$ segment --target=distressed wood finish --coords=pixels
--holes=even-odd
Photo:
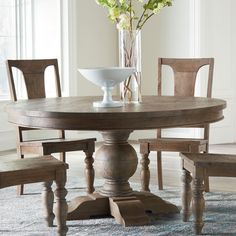
[[[162,95],[162,70],[163,66],[169,66],[173,71],[174,95],[175,96],[193,97],[195,93],[195,87],[196,83],[197,75],[199,71],[202,67],[208,67],[207,92],[206,91],[207,96],[206,97],[210,98],[212,94],[212,82],[213,78],[214,58],[190,58],[186,59],[166,58],[159,58],[158,63],[158,84],[157,88],[159,97]],[[157,166],[158,186],[161,191],[163,188],[162,165],[162,153],[160,153],[164,151],[179,152],[208,152],[209,130],[209,124],[205,122],[202,124],[198,124],[193,127],[204,129],[204,134],[202,139],[192,139],[168,138],[162,137],[161,129],[157,130],[157,139],[143,139],[139,140],[140,144],[140,153],[148,158],[148,154],[152,151],[157,151]],[[148,186],[144,190],[148,191],[149,179],[142,172],[141,177],[142,186]],[[209,183],[207,175],[204,181],[205,185],[206,191],[209,191]]]
[[[189,171],[188,171],[184,169],[183,172],[182,180],[183,184],[182,199],[182,210],[183,220],[184,222],[188,221],[191,214],[190,206],[192,198],[192,193],[191,184],[192,178]]]
[[[87,189],[88,193],[92,193],[94,190],[93,182],[94,182],[93,158],[92,156],[95,150],[95,143],[96,139],[93,138],[91,139],[76,140],[66,139],[64,130],[58,130],[59,134],[57,138],[38,140],[23,140],[23,132],[26,131],[33,130],[22,126],[17,126],[17,145],[18,153],[20,158],[24,158],[24,154],[28,154],[49,155],[53,153],[60,153],[60,159],[65,162],[66,160],[66,156],[65,152],[72,151],[76,151],[81,150],[85,152],[86,156],[85,160],[86,164],[85,174],[87,183]],[[45,81],[45,70],[50,67],[53,67],[55,74],[55,92],[57,97],[61,97],[61,91],[59,71],[57,59],[43,59],[41,60],[7,60],[8,76],[9,84],[11,95],[13,101],[18,101],[18,92],[16,89],[14,75],[14,69],[18,70],[22,73],[22,77],[18,77],[23,80],[26,90],[28,99],[46,98]],[[18,194],[23,194],[23,184],[18,189]]]
[[[138,161],[136,152],[128,142],[129,135],[133,130],[146,129],[154,129],[157,127],[173,127],[181,125],[193,125],[206,122],[213,122],[223,119],[223,110],[226,105],[225,101],[217,99],[182,97],[176,97],[144,96],[141,104],[125,104],[125,106],[117,108],[94,108],[92,104],[99,98],[93,97],[79,97],[57,98],[37,99],[25,101],[19,101],[10,104],[6,107],[9,117],[9,121],[18,125],[33,128],[42,128],[86,130],[96,130],[100,131],[104,139],[104,143],[97,151],[95,157],[95,163],[96,171],[100,173],[105,179],[105,183],[99,193],[90,194],[84,197],[77,197],[70,202],[68,210],[68,220],[83,219],[88,219],[92,216],[105,215],[113,215],[118,223],[125,225],[141,225],[149,223],[146,216],[146,211],[163,214],[176,213],[180,210],[174,205],[148,192],[134,192],[130,186],[129,179],[136,170]],[[143,166],[143,172],[147,175],[148,162],[144,155]]]
[[[184,174],[183,177],[183,181],[184,185],[182,197],[183,207],[183,220],[188,221],[191,212],[190,207],[190,202],[192,199],[192,204],[194,220],[194,230],[196,234],[201,234],[204,225],[203,214],[205,204],[203,192],[205,191],[203,183],[203,179],[205,175],[205,172],[207,172],[208,176],[231,177],[236,177],[236,155],[220,154],[191,153],[179,153],[182,158],[182,165]],[[193,184],[192,196],[191,193],[191,188],[190,184],[191,180],[190,172],[192,174]]]
[[[133,226],[137,225],[138,226],[148,224],[149,220],[148,216],[146,215],[144,206],[141,201],[134,196],[130,196],[132,197],[117,197],[111,198],[109,199],[111,215],[116,219],[117,223],[121,224],[125,226]]]
[[[92,103],[100,98],[97,97],[71,97],[55,98],[37,99],[25,101],[19,101],[10,103],[5,107],[8,114],[8,120],[12,123],[23,126],[33,128],[48,128],[57,129],[80,130],[96,130],[100,131],[107,130],[118,130],[122,129],[135,130],[155,129],[157,127],[165,128],[172,127],[177,127],[183,125],[190,125],[204,123],[215,122],[223,119],[223,110],[226,106],[225,100],[194,97],[152,96],[143,96],[143,101],[139,104],[127,104],[123,107],[115,108],[94,108]]]
[[[111,215],[115,218],[116,222],[124,226],[145,225],[150,223],[149,218],[146,212],[151,212],[157,214],[171,214],[178,213],[179,211],[178,207],[172,204],[149,192],[136,192],[134,190],[130,196],[105,197],[100,193],[87,194],[89,195],[82,197],[78,197],[72,200],[69,205],[68,212],[67,220],[75,220],[88,219],[92,217],[105,216]]]
[[[141,189],[142,191],[146,191],[150,192],[149,185],[150,178],[150,174],[149,165],[150,161],[148,157],[148,154],[143,154],[142,153],[140,162],[141,166],[141,179],[145,179],[146,181],[144,182],[143,180],[141,183]]]
[[[49,227],[53,226],[54,215],[53,210],[53,202],[54,198],[53,193],[51,187],[53,181],[57,182],[56,183],[57,189],[55,193],[56,197],[56,214],[58,226],[58,235],[62,236],[66,235],[68,229],[66,225],[67,209],[67,204],[65,198],[67,192],[65,188],[66,176],[66,169],[68,169],[68,165],[66,163],[62,162],[51,156],[44,156],[42,157],[13,160],[8,161],[0,160],[0,188],[3,188],[20,184],[24,184],[40,182],[44,182],[43,188],[42,197],[45,219]]]
[[[165,214],[172,213],[178,213],[179,209],[174,205],[152,194],[143,192],[139,193],[134,192],[130,186],[128,180],[134,173],[137,167],[137,155],[134,149],[127,141],[131,131],[129,130],[101,131],[104,141],[104,145],[99,148],[96,153],[96,171],[105,178],[105,183],[99,193],[91,194],[86,197],[79,197],[73,200],[69,207],[68,216],[68,220],[89,218],[92,216],[112,214],[118,223],[125,225],[123,226],[140,225],[148,224],[149,220],[146,211]],[[107,208],[108,201],[105,199],[109,199],[109,208]]]

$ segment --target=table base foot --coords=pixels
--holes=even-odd
[[[178,213],[180,212],[179,208],[175,205],[167,201],[166,201],[159,197],[149,192],[136,192],[136,190],[133,194],[137,199],[141,201],[144,206],[146,212],[151,212],[154,214],[171,214]]]
[[[73,220],[90,219],[91,217],[100,216],[110,216],[109,198],[101,195],[99,193],[96,193],[92,194],[88,194],[87,196],[79,197],[74,198],[68,205],[68,211],[67,220]]]
[[[131,226],[138,225],[136,226],[144,225],[148,224],[149,220],[148,216],[146,215],[144,206],[141,201],[136,198],[135,196],[130,196],[132,197],[114,197],[109,199],[110,205],[110,209],[111,215],[115,218],[117,223],[121,224],[124,226]]]
[[[133,192],[132,196],[124,197],[109,197],[103,196],[98,193],[90,194],[86,196],[82,197],[78,197],[74,199],[69,203],[67,220],[74,220],[89,219],[93,217],[100,216],[113,216],[117,223],[121,224],[124,226],[136,226],[145,225],[149,223],[149,218],[146,212],[151,212],[155,214],[168,214],[179,213],[178,207],[170,203],[151,193],[147,192]]]

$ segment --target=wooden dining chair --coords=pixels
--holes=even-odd
[[[175,138],[163,137],[161,129],[157,129],[157,133],[156,138],[152,139],[139,139],[140,147],[140,152],[142,157],[141,162],[141,183],[143,191],[150,191],[149,188],[150,172],[148,166],[150,161],[148,156],[151,151],[157,151],[157,170],[159,191],[163,189],[162,166],[162,151],[173,152],[208,152],[209,132],[209,124],[206,123],[193,126],[189,126],[184,128],[203,128],[203,137],[198,139],[186,138]],[[162,73],[163,66],[168,66],[172,68],[173,74],[174,92],[174,96],[195,96],[195,89],[196,81],[199,70],[204,66],[207,70],[207,82],[206,95],[209,99],[212,94],[212,86],[214,62],[214,58],[188,58],[184,59],[178,58],[159,58],[158,63],[157,92],[160,97],[162,94],[162,82],[163,78]],[[209,183],[208,178],[206,172],[205,185],[205,190],[209,192]]]
[[[55,212],[57,220],[57,227],[58,235],[62,236],[66,235],[68,229],[66,225],[67,214],[67,210],[68,206],[65,198],[67,194],[67,190],[65,189],[66,177],[66,171],[68,168],[67,164],[49,155],[50,156],[40,156],[40,157],[12,160],[0,158],[0,189],[21,184],[26,184],[40,182],[44,182],[43,187],[42,197],[44,212],[44,217],[47,223],[48,227],[52,227],[54,218],[53,207],[54,194],[55,194],[56,200],[56,205]],[[51,187],[54,180],[56,184],[56,189],[53,195],[52,187]]]
[[[189,219],[192,212],[193,214],[193,227],[196,235],[202,234],[202,229],[204,225],[203,214],[205,206],[204,193],[205,189],[204,188],[203,181],[205,173],[207,172],[209,176],[216,177],[236,177],[236,155],[223,154],[203,153],[180,153],[182,160],[182,165],[183,173],[182,180],[183,184],[182,201],[182,217],[184,222],[187,222]],[[192,202],[192,208],[190,207]]]
[[[17,148],[19,157],[23,159],[25,154],[29,154],[48,155],[54,153],[60,153],[60,160],[65,162],[66,160],[65,152],[82,150],[85,154],[85,173],[87,185],[87,193],[91,193],[95,190],[93,185],[94,181],[93,154],[95,150],[95,143],[96,139],[94,138],[76,140],[65,138],[65,130],[58,130],[58,137],[54,137],[49,139],[31,140],[25,140],[23,133],[34,130],[24,127],[17,127]],[[16,72],[20,71],[21,76],[17,77],[24,82],[28,99],[46,98],[45,69],[53,66],[55,74],[54,79],[55,77],[55,92],[57,97],[62,97],[61,92],[60,79],[57,59],[43,59],[41,60],[7,60],[8,76],[9,86],[12,100],[17,102],[19,93],[16,88],[15,83],[20,81],[16,81]],[[18,194],[23,194],[23,186],[18,187]]]

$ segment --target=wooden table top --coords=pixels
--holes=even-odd
[[[52,98],[24,100],[10,103],[6,106],[9,122],[22,126],[34,128],[50,128],[57,129],[80,130],[110,130],[129,129],[133,130],[150,129],[166,127],[175,127],[183,125],[190,125],[202,123],[210,123],[223,119],[223,110],[226,106],[226,101],[219,99],[213,99],[198,97],[185,97],[163,96],[143,96],[143,102],[136,104],[126,104],[122,107],[114,108],[97,108],[92,105],[93,101],[101,100],[101,97],[74,97]]]

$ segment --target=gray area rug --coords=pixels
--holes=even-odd
[[[15,236],[25,236],[56,235],[56,227],[48,228],[45,223],[42,217],[41,200],[41,184],[31,184],[26,186],[25,190],[26,194],[17,198],[16,193],[16,187],[11,187],[0,190],[0,235]],[[73,221],[68,221],[67,225],[69,228],[68,235],[76,235],[85,236],[89,235],[110,236],[116,236],[123,235],[127,236],[169,235],[194,235],[192,229],[192,217],[188,223],[181,222],[181,215],[179,214],[167,217],[161,216],[153,216],[150,225],[135,227],[124,227],[117,224],[113,218],[108,218]],[[203,235],[236,235],[236,226],[235,222],[236,216],[236,193],[224,193],[215,192],[205,194],[206,203],[205,216],[205,225],[203,231]],[[152,192],[175,204],[180,207],[181,205],[181,190],[177,188],[167,188],[163,191],[158,191],[151,187]],[[68,192],[67,199],[68,201],[74,197],[80,195],[85,195],[85,188],[80,184],[81,188],[74,188],[75,184],[69,182],[67,185]],[[131,184],[134,190],[139,190],[139,184]],[[97,188],[102,185],[102,181],[97,180],[95,184]]]

